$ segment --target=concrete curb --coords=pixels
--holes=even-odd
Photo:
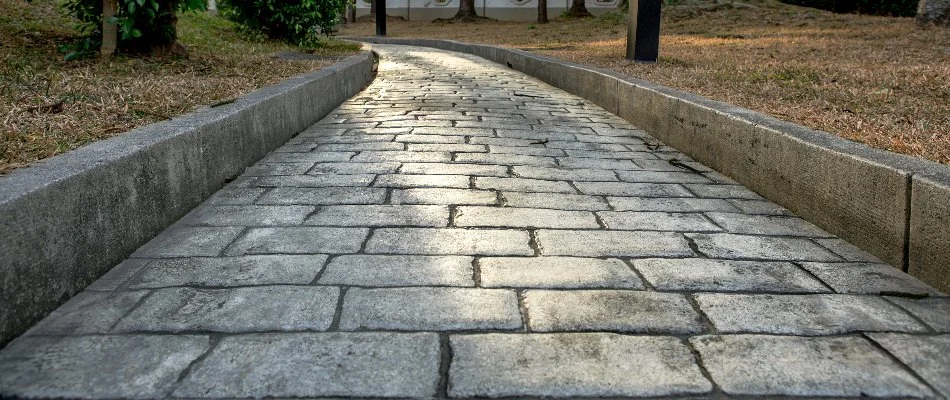
[[[219,189],[229,180],[360,91],[373,78],[374,54],[365,52],[335,64],[250,93],[229,104],[141,127],[116,137],[94,143],[0,177],[0,323],[0,346],[4,345],[111,268]]]
[[[372,43],[424,46],[476,55],[525,73],[566,91],[587,99],[650,133],[667,144],[726,175],[815,224],[945,292],[950,292],[950,166],[876,149],[823,132],[780,120],[757,112],[655,84],[610,71],[571,63],[519,50],[444,40],[370,37],[349,39]]]

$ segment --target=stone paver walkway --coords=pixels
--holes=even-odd
[[[937,397],[950,395],[950,299],[686,157],[598,107],[515,72],[474,57],[421,48],[377,46],[382,56],[377,80],[370,87],[259,163],[0,353],[0,396],[112,398],[653,396],[782,395],[856,397]]]

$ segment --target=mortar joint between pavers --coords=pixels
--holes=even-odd
[[[528,229],[529,236],[529,240],[528,244],[530,248],[534,251],[534,256],[539,257],[543,255],[543,249],[538,239],[537,234],[537,229]]]
[[[693,238],[688,235],[683,234],[684,237],[690,249],[698,258],[702,258],[706,259],[711,258],[700,250],[698,245]]]
[[[519,311],[521,315],[522,327],[522,331],[525,333],[532,333],[530,319],[526,302],[525,293],[525,289],[520,288],[515,290],[518,302]]]
[[[712,386],[712,390],[708,395],[714,398],[728,399],[733,397],[726,394],[719,385],[708,370],[704,362],[701,354],[693,345],[689,337],[679,338],[691,353],[695,362],[704,378],[708,380]]]
[[[833,287],[822,279],[817,275],[810,270],[804,267],[801,262],[797,261],[788,261],[802,271],[810,277],[815,280],[819,282],[831,293],[838,293]]]
[[[184,380],[191,372],[195,368],[213,352],[224,338],[224,334],[208,334],[209,345],[205,352],[200,355],[189,363],[180,373],[174,383],[168,390],[165,396],[171,396],[177,388],[181,385]]]
[[[338,296],[337,302],[332,320],[330,325],[327,329],[327,332],[340,332],[340,323],[342,316],[345,296],[350,287],[348,286],[340,286]]]
[[[448,393],[449,387],[449,374],[452,360],[454,356],[451,346],[450,337],[449,333],[445,332],[439,332],[440,354],[440,359],[438,373],[439,379],[437,385],[436,398],[440,398],[444,399],[449,397]]]

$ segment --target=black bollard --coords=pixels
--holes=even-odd
[[[386,36],[386,21],[387,17],[386,8],[386,0],[373,0],[376,1],[376,36]]]
[[[661,0],[630,0],[629,6],[630,10],[628,32],[626,58],[634,61],[656,63],[658,56],[661,4]]]

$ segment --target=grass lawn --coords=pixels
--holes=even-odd
[[[660,61],[654,65],[635,64],[624,59],[626,32],[624,16],[617,13],[596,19],[560,20],[542,25],[524,22],[430,23],[391,20],[388,25],[388,36],[442,38],[507,46],[608,69],[748,108],[880,148],[950,164],[950,28],[920,29],[911,18],[899,18],[833,14],[825,11],[782,4],[771,0],[749,0],[742,3],[678,0],[679,5],[664,7],[661,29]],[[373,35],[374,27],[371,21],[345,27],[341,35]]]
[[[78,39],[73,21],[66,17],[54,0],[0,0],[0,174],[14,168],[76,148],[90,142],[119,134],[135,127],[158,121],[241,95],[292,76],[326,66],[357,51],[358,46],[335,41],[315,51],[323,59],[303,61],[284,61],[272,57],[276,52],[301,50],[278,42],[246,39],[237,33],[236,27],[226,20],[196,13],[180,15],[179,36],[191,55],[188,59],[148,59],[119,56],[104,62],[96,58],[66,62],[59,45]]]

